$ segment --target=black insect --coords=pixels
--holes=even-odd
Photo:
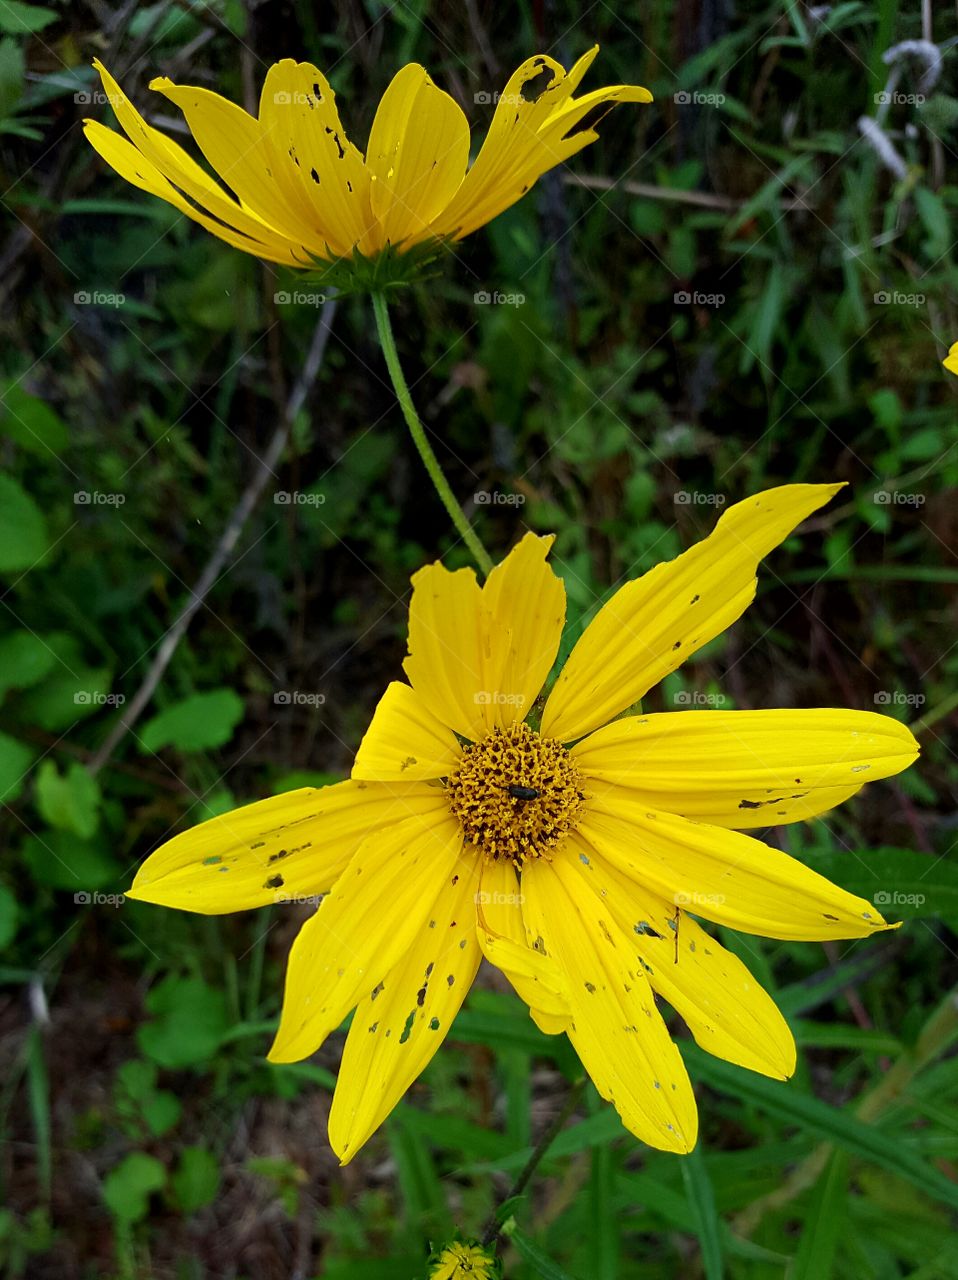
[[[511,785],[506,788],[509,795],[518,800],[523,801],[531,801],[539,798],[540,792],[534,788],[516,785]]]

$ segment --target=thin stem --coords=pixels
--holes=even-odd
[[[430,444],[415,408],[399,361],[385,297],[382,293],[374,291],[371,295],[379,338],[395,391],[412,438],[440,498],[456,528],[484,574],[488,574],[492,568],[492,562],[456,499]]]
[[[581,1076],[572,1086],[565,1104],[548,1128],[544,1131],[519,1175],[503,1204],[522,1194],[548,1149],[580,1102],[587,1083],[587,1076]],[[500,1232],[501,1228],[497,1212],[487,1227],[482,1239],[483,1246],[488,1246]]]

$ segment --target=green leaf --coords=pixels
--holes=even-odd
[[[140,745],[143,750],[155,752],[169,746],[185,751],[200,751],[218,748],[230,740],[244,713],[243,700],[231,689],[221,688],[216,690],[192,695],[160,712],[149,720],[140,734]]]
[[[57,20],[59,15],[54,10],[41,6],[24,3],[19,0],[3,0],[0,10],[0,31],[14,35],[26,35],[38,32]]]
[[[36,883],[49,888],[68,891],[89,896],[90,892],[115,886],[120,874],[120,868],[111,856],[97,845],[83,840],[71,832],[60,830],[45,830],[27,837],[22,847],[21,856]]]
[[[0,41],[0,122],[12,113],[22,98],[25,80],[25,62],[22,48],[16,40],[8,37]]]
[[[789,1275],[789,1280],[832,1280],[839,1239],[848,1214],[847,1194],[848,1190],[849,1160],[847,1152],[839,1150],[832,1153],[827,1165],[817,1182],[810,1207],[806,1215],[798,1251]]]
[[[535,1274],[545,1280],[578,1280],[561,1268],[546,1255],[532,1240],[519,1230],[514,1219],[510,1219],[503,1227],[503,1233],[512,1243],[522,1258],[531,1265]]]
[[[16,898],[12,891],[4,884],[0,884],[0,951],[7,947],[11,942],[16,932],[18,920],[18,906]]]
[[[875,904],[888,920],[922,918],[940,915],[958,918],[958,862],[910,849],[886,846],[864,852],[854,857],[843,851],[812,850],[802,857],[815,870],[857,895]]]
[[[49,549],[50,544],[45,518],[37,505],[15,479],[0,473],[0,573],[15,573],[31,569],[40,563]],[[1,51],[5,42],[0,42]]]
[[[212,1203],[215,1199],[219,1189],[221,1177],[219,1163],[214,1154],[203,1146],[186,1146],[181,1153],[179,1166],[171,1177],[171,1186],[174,1200],[178,1208],[184,1213],[193,1213]]]
[[[51,454],[57,456],[66,448],[70,440],[68,428],[58,414],[42,400],[29,394],[18,384],[7,385],[0,408],[0,431],[25,449],[44,458],[49,458]],[[1,24],[4,6],[0,6],[0,20]]]
[[[138,1030],[137,1039],[141,1051],[161,1067],[175,1069],[207,1063],[216,1053],[229,1029],[229,1020],[223,995],[199,979],[169,976],[157,984],[148,995],[145,1006],[155,1019]]]
[[[122,1223],[130,1225],[143,1219],[148,1213],[150,1195],[162,1189],[166,1182],[166,1170],[158,1160],[142,1152],[132,1152],[109,1173],[103,1183],[103,1197],[112,1214]]]
[[[9,689],[26,689],[42,680],[54,666],[56,659],[54,651],[38,636],[26,630],[16,630],[0,637],[0,701]]]
[[[36,755],[36,751],[17,740],[0,731],[0,803],[11,803],[22,793],[25,777]]]
[[[717,1213],[714,1190],[701,1151],[701,1145],[682,1159],[681,1166],[686,1192],[696,1220],[696,1231],[699,1241],[706,1280],[723,1280],[724,1270],[721,1222]]]
[[[95,778],[77,761],[70,762],[65,775],[61,775],[54,761],[48,758],[42,762],[37,773],[36,788],[37,806],[41,815],[51,826],[73,832],[84,840],[94,836],[99,823],[100,789]]]
[[[859,1119],[850,1112],[831,1106],[800,1091],[794,1082],[778,1082],[759,1076],[708,1055],[695,1045],[684,1044],[683,1055],[701,1078],[714,1087],[755,1104],[781,1120],[798,1125],[851,1154],[884,1168],[913,1183],[943,1203],[958,1208],[958,1184],[950,1180],[906,1143]]]

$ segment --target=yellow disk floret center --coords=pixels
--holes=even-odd
[[[550,857],[557,845],[575,826],[584,801],[578,768],[564,746],[557,740],[541,736],[524,724],[516,723],[504,728],[497,728],[485,738],[465,749],[455,772],[449,777],[447,787],[451,808],[461,825],[465,838],[489,859],[510,859],[518,868],[527,858]]]

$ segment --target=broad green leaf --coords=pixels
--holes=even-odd
[[[147,722],[139,736],[140,746],[145,751],[157,752],[165,747],[173,747],[182,751],[199,751],[215,749],[229,741],[244,712],[243,700],[231,689],[223,688],[192,695],[158,713]]]
[[[150,1195],[164,1188],[166,1181],[166,1169],[157,1159],[142,1152],[131,1152],[105,1178],[103,1184],[103,1197],[112,1214],[121,1222],[130,1225],[143,1219],[148,1214]]]
[[[22,847],[21,857],[36,883],[49,888],[74,892],[78,905],[90,905],[94,891],[116,887],[121,870],[114,858],[96,842],[89,842],[65,830],[48,829],[33,833],[26,838]],[[100,905],[115,907],[120,903],[111,901]]]
[[[28,393],[18,383],[7,387],[0,405],[0,433],[17,443],[23,448],[45,459],[58,456],[68,445],[70,438],[67,426],[56,412],[42,400]],[[5,7],[0,5],[0,22]]]
[[[37,753],[34,749],[7,734],[0,732],[0,803],[10,803],[19,797],[22,792],[26,774]]]
[[[179,1167],[172,1174],[170,1182],[174,1200],[178,1208],[185,1214],[194,1213],[212,1203],[218,1193],[221,1177],[219,1163],[215,1155],[203,1146],[187,1146],[181,1151]]]
[[[24,3],[20,0],[4,0],[0,7],[0,31],[13,35],[28,35],[42,30],[58,19],[58,15],[55,10],[38,5]]]
[[[217,1051],[229,1028],[225,999],[220,992],[210,987],[200,979],[169,976],[155,986],[146,998],[146,1006],[154,1020],[139,1028],[137,1038],[140,1050],[160,1066],[169,1069],[200,1065],[209,1061]]]
[[[99,823],[100,789],[96,780],[83,765],[76,761],[69,763],[65,774],[61,775],[54,761],[48,758],[39,765],[36,782],[37,806],[41,815],[51,826],[72,832],[86,840],[94,835]]]
[[[0,572],[10,574],[20,573],[32,569],[42,561],[50,545],[45,517],[31,496],[9,475],[0,474]],[[1,51],[5,42],[0,42]]]
[[[26,689],[36,684],[50,672],[57,660],[53,649],[40,637],[27,630],[15,630],[0,637],[0,701],[10,689]]]

